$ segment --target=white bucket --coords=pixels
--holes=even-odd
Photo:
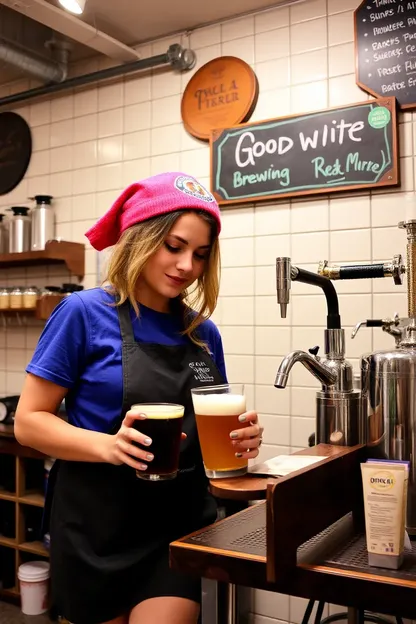
[[[21,604],[22,613],[26,615],[39,615],[46,612],[48,608],[48,591],[49,569],[49,563],[42,561],[33,561],[19,566],[18,573],[18,578],[20,582]]]

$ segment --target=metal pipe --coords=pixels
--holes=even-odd
[[[326,298],[327,306],[327,329],[341,329],[341,322],[339,312],[339,306],[337,294],[335,288],[330,280],[322,276],[297,267],[298,272],[296,278],[292,278],[300,282],[320,287],[323,291]]]
[[[175,68],[182,70],[192,68],[195,64],[196,57],[193,51],[184,49],[178,43],[170,46],[167,53],[112,67],[102,70],[68,79],[58,84],[47,85],[11,95],[0,99],[0,107],[13,105],[17,103],[38,97],[53,94],[68,89],[72,89],[99,81],[109,79],[152,68],[163,65],[171,64]]]
[[[68,70],[66,62],[60,62],[50,61],[43,59],[15,44],[0,38],[0,59],[6,63],[21,70],[25,73],[45,82],[52,83],[62,83],[67,77]]]
[[[407,235],[407,284],[408,306],[408,316],[411,320],[416,318],[416,219],[399,223],[399,228],[406,229]]]
[[[387,276],[392,276],[395,284],[400,286],[402,282],[402,274],[406,273],[406,268],[402,263],[402,256],[399,254],[394,256],[391,262],[371,264],[338,266],[340,265],[330,265],[327,260],[321,261],[318,268],[318,274],[332,280],[349,280],[356,279],[383,278]]]

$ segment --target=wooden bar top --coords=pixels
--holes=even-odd
[[[268,484],[274,484],[279,477],[265,477],[250,473],[245,475],[231,478],[220,479],[210,479],[210,491],[216,498],[238,501],[243,501],[264,500],[266,497]],[[340,448],[330,445],[321,444],[316,446],[303,449],[294,453],[296,455],[324,456],[328,457],[334,454],[334,449]]]

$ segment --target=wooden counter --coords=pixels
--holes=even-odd
[[[416,543],[412,543],[412,551],[406,553],[404,565],[396,571],[368,566],[363,519],[363,506],[360,462],[367,460],[365,447],[330,447],[332,454],[319,463],[277,480],[268,486],[267,501],[258,503],[234,515],[172,543],[170,547],[171,567],[182,572],[227,583],[246,586],[364,610],[416,619]],[[321,445],[313,448],[318,455],[326,455],[326,449]]]
[[[14,438],[14,426],[10,424],[9,425],[1,424],[0,422],[0,437],[13,438]]]
[[[365,536],[361,533],[355,533],[352,518],[348,516],[301,546],[298,552],[298,560],[295,573],[272,583],[267,577],[266,502],[260,502],[253,506],[172,544],[171,549],[171,566],[179,571],[219,581],[316,600],[415,619],[416,613],[416,547],[414,543],[412,553],[407,554],[403,567],[398,571],[368,568]]]

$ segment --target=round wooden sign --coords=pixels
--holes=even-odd
[[[0,114],[0,195],[4,195],[10,192],[17,186],[24,176],[27,170],[30,161],[32,150],[32,141],[30,129],[24,118],[17,114],[12,112],[4,112]]]
[[[224,128],[236,125],[249,119],[255,108],[258,96],[258,83],[256,75],[249,65],[241,59],[230,56],[224,56],[215,59],[202,66],[189,81],[182,98],[181,112],[184,125],[188,132],[199,139],[209,140],[212,130],[216,128]]]

